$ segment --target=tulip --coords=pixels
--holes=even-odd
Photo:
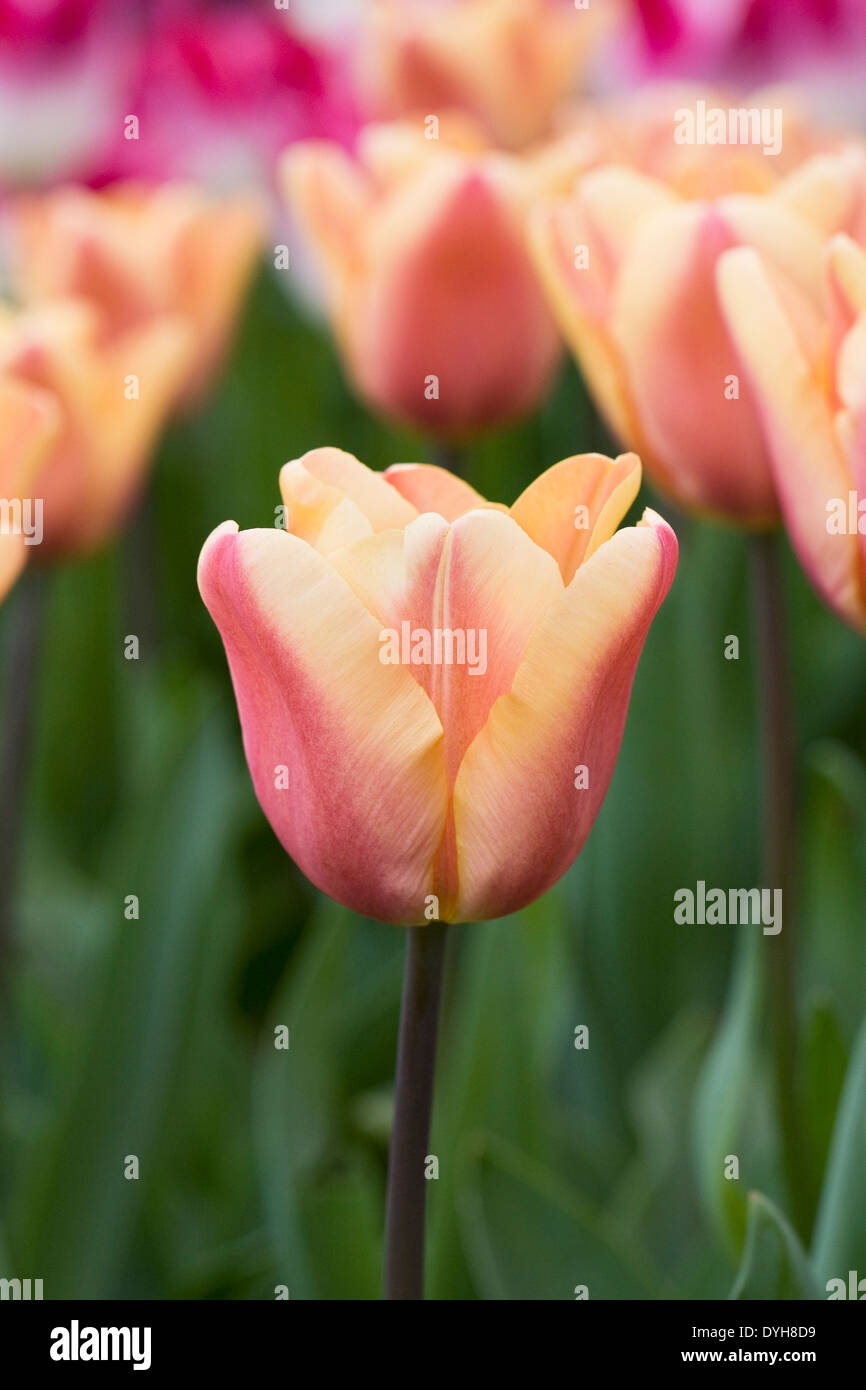
[[[357,165],[335,145],[313,142],[298,144],[285,155],[284,173],[289,202],[315,250],[324,273],[328,309],[345,367],[359,395],[375,409],[444,437],[499,424],[535,408],[548,389],[560,354],[559,336],[533,270],[526,243],[526,210],[538,187],[537,171],[529,162],[471,147],[468,131],[460,149],[453,140],[427,141],[419,130],[399,125],[367,128],[361,140]]]
[[[521,149],[547,135],[558,108],[574,87],[583,67],[591,60],[604,24],[601,8],[579,11],[556,0],[461,0],[457,3],[433,4],[423,0],[378,0],[370,6],[358,37],[359,84],[362,100],[375,119],[391,119],[461,110],[480,122],[494,142],[508,149]]]
[[[826,261],[830,292],[822,317],[813,306],[802,304],[761,255],[751,248],[740,247],[722,255],[717,272],[722,306],[750,383],[765,430],[774,477],[786,526],[802,565],[825,602],[854,628],[866,635],[866,253],[849,236],[836,235],[827,246]]]
[[[136,54],[136,24],[129,7],[99,0],[0,0],[0,184],[15,187],[65,178],[89,178],[101,171],[113,131],[122,127],[125,93]]]
[[[243,196],[214,200],[191,185],[169,184],[151,189],[132,182],[117,184],[99,193],[75,186],[17,200],[12,215],[15,283],[21,298],[30,303],[66,296],[90,299],[101,311],[101,330],[107,343],[169,315],[182,317],[190,328],[192,349],[186,374],[178,380],[177,391],[188,399],[200,395],[219,366],[255,263],[262,233],[261,213],[256,201]]]
[[[754,246],[804,303],[821,302],[823,245],[828,233],[852,228],[861,220],[864,155],[853,147],[835,154],[814,156],[764,195],[730,193],[715,198],[687,201],[663,183],[628,168],[608,167],[583,176],[573,199],[538,208],[532,224],[536,262],[563,331],[613,432],[625,445],[639,451],[654,482],[683,505],[751,527],[773,524],[778,512],[776,485],[753,391],[739,376],[737,352],[717,293],[716,268],[721,254],[738,245]]]
[[[649,626],[674,577],[678,545],[670,527],[654,513],[613,534],[638,490],[641,469],[634,454],[611,460],[592,454],[568,458],[541,475],[509,509],[489,503],[446,469],[400,464],[378,475],[341,450],[322,447],[283,467],[280,485],[290,528],[241,531],[230,521],[213,531],[199,558],[199,588],[225,644],[237,700],[247,760],[260,803],[283,846],[316,886],[357,912],[402,925],[495,918],[518,910],[552,886],[578,855],[603,800],[618,753],[635,667]]]
[[[56,432],[31,486],[43,505],[43,538],[37,551],[46,558],[63,557],[92,549],[122,520],[136,496],[156,438],[165,421],[174,396],[176,382],[189,360],[189,337],[183,321],[163,318],[118,334],[106,345],[93,305],[71,300],[54,302],[23,312],[0,312],[0,377],[51,395],[58,415]]]
[[[0,378],[0,539],[0,601],[8,593],[26,562],[29,548],[41,540],[37,516],[26,517],[24,511],[27,501],[33,502],[31,487],[59,425],[59,409],[51,394],[3,374]]]
[[[359,125],[346,69],[348,60],[333,43],[306,41],[294,11],[234,2],[216,7],[201,0],[185,0],[147,16],[139,38],[139,58],[126,109],[139,117],[139,139],[125,140],[120,121],[109,167],[115,176],[173,179],[193,178],[221,192],[249,186],[269,190],[276,156],[289,142],[304,138],[328,138],[350,143]]]

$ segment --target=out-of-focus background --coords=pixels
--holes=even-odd
[[[17,938],[4,1002],[0,1158],[0,1276],[43,1278],[46,1298],[268,1299],[284,1284],[293,1298],[374,1298],[380,1295],[384,1188],[404,933],[353,916],[315,892],[283,852],[252,794],[222,645],[194,587],[198,550],[216,524],[272,525],[280,464],[321,443],[340,445],[374,467],[432,457],[432,442],[379,421],[352,396],[308,288],[287,287],[268,245],[224,371],[209,399],[164,434],[144,505],[124,533],[93,557],[49,572],[16,900]],[[759,883],[759,798],[745,542],[741,534],[677,517],[645,488],[638,500],[671,515],[682,544],[678,578],[645,644],[614,781],[584,853],[557,888],[523,914],[451,932],[433,1136],[441,1177],[428,1187],[430,1298],[570,1298],[581,1283],[597,1298],[724,1298],[738,1277],[751,1296],[774,1297],[797,1278],[768,1217],[766,1243],[743,1253],[746,1191],[756,1189],[784,1211],[766,1044],[769,1004],[757,929],[676,926],[672,895],[681,886]],[[364,111],[349,74],[357,6],[293,2],[288,16],[270,5],[0,4],[0,180],[5,194],[75,178],[97,186],[127,173],[269,187],[274,155],[293,139],[320,133],[350,146]],[[827,614],[790,556],[786,569],[800,766],[797,867],[801,882],[799,969],[804,1099],[817,1200],[838,1117],[838,1102],[864,1011],[866,954],[866,644]],[[754,83],[794,76],[836,105],[829,116],[858,123],[851,37],[814,36],[825,20],[801,5],[805,39],[768,4],[713,6],[731,22],[689,29],[683,4],[626,5],[625,28],[592,65],[592,83],[605,94],[674,74]],[[614,451],[569,358],[549,400],[531,420],[467,445],[463,472],[488,497],[510,502],[544,467],[579,450]],[[8,658],[19,590],[0,609],[4,691],[16,679]],[[127,111],[154,115],[132,155],[115,138]],[[720,1148],[740,1156],[740,1183],[725,1183],[715,1160]],[[841,1153],[839,1183],[863,1168],[863,1155]],[[862,1200],[849,1217],[866,1264]],[[141,633],[141,659],[124,660],[124,636]],[[740,660],[723,658],[727,635],[740,636]],[[290,1050],[274,1049],[276,1025],[290,1028]],[[124,917],[129,894],[140,898],[139,920]],[[849,1077],[849,1112],[866,1073]],[[578,1025],[589,1027],[589,1049],[574,1048]],[[123,1176],[128,1155],[139,1158],[138,1180]],[[141,548],[153,586],[141,594]],[[273,245],[292,234],[275,222]]]

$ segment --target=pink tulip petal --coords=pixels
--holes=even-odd
[[[469,512],[449,525],[437,514],[425,513],[403,530],[388,531],[359,541],[328,558],[383,628],[399,632],[404,621],[414,630],[464,633],[466,660],[410,664],[408,668],[429,695],[443,723],[446,773],[452,782],[465,749],[481,728],[494,701],[509,687],[530,636],[546,610],[562,592],[562,582],[553,559],[536,545],[509,516],[493,509]]]
[[[726,398],[726,384],[738,371],[737,357],[717,302],[714,274],[717,257],[734,242],[732,232],[713,205],[685,204],[656,212],[642,222],[617,284],[611,327],[627,371],[630,390],[645,438],[644,465],[654,470],[661,484],[693,506],[754,521],[769,521],[776,513],[775,491],[756,408],[746,389],[736,398]]]
[[[676,536],[662,519],[648,512],[642,525],[620,531],[579,568],[567,589],[548,611],[530,641],[510,690],[495,704],[486,723],[466,753],[453,791],[459,894],[455,911],[458,920],[488,919],[515,911],[540,895],[562,875],[580,852],[606,793],[618,753],[636,664],[649,626],[672,581],[676,566]],[[590,783],[584,790],[575,788],[575,767],[587,767]]]
[[[275,529],[238,532],[234,523],[225,523],[207,540],[199,562],[199,587],[223,639],[234,683],[248,764],[259,800],[283,846],[315,885],[355,911],[406,925],[422,921],[432,878],[432,864],[443,835],[447,809],[441,724],[428,697],[405,668],[380,662],[379,624],[324,558],[299,538]],[[288,789],[277,787],[280,767],[288,768]]]
[[[433,465],[407,463],[391,465],[382,475],[402,496],[420,512],[436,512],[447,521],[453,521],[468,511],[491,505],[470,485],[445,468]]]
[[[846,498],[855,481],[839,446],[826,393],[804,353],[776,295],[771,276],[754,248],[740,248],[727,252],[720,260],[717,274],[721,303],[756,398],[769,443],[776,485],[789,534],[802,564],[821,594],[849,623],[866,626],[866,614],[857,535],[829,533],[828,502]]]
[[[532,407],[547,388],[560,355],[560,341],[527,253],[518,179],[498,170],[444,158],[433,161],[391,195],[366,227],[368,276],[346,299],[338,316],[338,330],[361,394],[378,408],[442,434],[454,434],[504,421]]]

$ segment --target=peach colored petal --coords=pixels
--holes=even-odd
[[[417,515],[416,508],[385,482],[382,474],[370,469],[349,453],[333,447],[313,449],[283,468],[279,479],[283,498],[289,512],[289,529],[325,550],[349,541],[369,532],[404,526]],[[319,530],[327,518],[329,526],[328,532]],[[352,504],[351,508],[340,505],[343,498]]]
[[[449,631],[466,634],[467,660],[409,665],[409,670],[428,693],[443,723],[446,772],[452,781],[465,748],[481,727],[494,700],[509,686],[529,637],[545,611],[562,591],[562,582],[553,559],[536,545],[508,515],[492,509],[467,512],[450,525],[437,513],[424,513],[403,530],[384,531],[331,554],[329,559],[384,628],[399,632],[403,622],[429,633]]]
[[[467,511],[491,505],[474,488],[447,469],[436,465],[407,463],[393,465],[386,469],[383,476],[404,498],[420,512],[436,512],[449,522],[455,520]]]
[[[580,564],[611,536],[637,495],[641,479],[641,461],[633,454],[622,455],[614,461],[599,454],[583,454],[564,460],[545,471],[524,491],[511,508],[511,515],[535,542],[555,558],[567,585]]]
[[[59,408],[51,394],[4,376],[0,376],[0,506],[0,602],[8,593],[40,539],[35,505],[41,500],[35,496],[33,484],[41,461],[56,435],[59,425]],[[33,509],[28,516],[24,509],[28,502]],[[34,528],[28,542],[27,524]]]
[[[280,161],[279,175],[289,205],[312,244],[318,259],[327,276],[331,292],[357,269],[360,252],[359,234],[370,197],[364,176],[340,147],[325,141],[298,142],[287,150]]]
[[[620,355],[611,341],[607,323],[613,286],[613,267],[607,261],[601,246],[593,242],[593,233],[585,210],[577,204],[539,205],[530,218],[530,243],[536,267],[550,304],[565,339],[575,355],[595,399],[615,437],[621,442],[639,449],[639,433]],[[588,260],[575,264],[587,251]]]
[[[820,153],[806,160],[779,182],[770,196],[813,225],[823,238],[846,230],[854,224],[862,196],[862,188],[866,175],[866,153],[855,144],[830,154]]]
[[[284,847],[315,885],[355,911],[406,925],[424,921],[425,898],[432,890],[432,863],[443,834],[447,808],[441,725],[429,698],[405,668],[380,662],[379,624],[322,556],[300,539],[278,529],[238,532],[234,523],[225,523],[207,540],[199,562],[199,587],[225,644],[237,699],[247,759],[259,801]],[[278,785],[287,768],[288,787]]]
[[[565,872],[580,851],[603,800],[616,761],[637,661],[650,623],[670,585],[676,568],[677,542],[671,528],[651,512],[642,525],[619,532],[578,569],[568,588],[546,613],[530,641],[510,690],[496,702],[485,725],[468,749],[458,774],[453,796],[459,888],[456,920],[483,920],[516,911],[546,890]],[[589,786],[575,788],[575,768],[588,768]]]
[[[560,341],[528,256],[519,190],[507,168],[441,158],[433,160],[378,207],[364,229],[366,274],[360,283],[349,282],[337,315],[337,332],[359,392],[378,409],[446,436],[509,420],[531,408],[547,388],[560,355]]]
[[[739,364],[717,301],[714,273],[718,256],[734,242],[732,232],[715,205],[685,204],[653,213],[641,223],[616,285],[611,328],[627,372],[629,387],[645,440],[643,463],[659,482],[691,505],[754,522],[771,520],[776,512],[775,490],[757,413],[748,389],[741,389],[737,398],[726,398],[726,389]]]
[[[803,565],[819,592],[848,622],[866,628],[866,614],[857,535],[828,532],[828,502],[847,498],[854,480],[837,441],[833,416],[820,383],[799,345],[796,334],[783,311],[763,259],[753,248],[736,248],[720,259],[717,274],[721,303],[754,393],[769,443],[779,499],[792,542]]]

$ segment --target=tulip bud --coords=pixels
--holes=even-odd
[[[855,148],[834,155],[816,156],[764,195],[730,193],[709,200],[687,201],[661,182],[630,169],[610,166],[584,176],[573,199],[538,209],[532,225],[536,262],[561,326],[616,437],[640,452],[654,482],[683,505],[755,528],[774,523],[778,509],[776,487],[756,401],[748,380],[740,380],[738,354],[721,304],[715,275],[720,256],[735,246],[754,246],[803,305],[822,301],[822,244],[829,231],[855,224],[860,216],[865,155]]]
[[[535,275],[526,244],[526,208],[536,189],[536,171],[530,162],[466,147],[470,138],[464,126],[461,147],[431,140],[405,126],[368,128],[362,140],[357,165],[337,146],[314,142],[294,146],[284,156],[284,176],[289,202],[318,255],[325,277],[328,308],[343,361],[357,393],[375,409],[444,437],[498,425],[536,407],[548,389],[560,354],[559,336]]]
[[[163,318],[117,334],[106,343],[94,306],[68,299],[0,318],[0,376],[51,395],[57,414],[57,428],[32,484],[43,504],[43,537],[37,557],[53,558],[91,549],[119,524],[135,498],[156,439],[163,426],[189,359],[189,338],[184,322]]]
[[[88,299],[101,310],[100,331],[108,342],[170,314],[187,320],[191,348],[188,368],[176,389],[187,400],[197,398],[207,387],[220,365],[259,250],[263,226],[259,203],[245,196],[210,199],[193,185],[167,184],[153,188],[131,182],[116,184],[98,192],[75,186],[17,199],[12,208],[13,269],[15,286],[25,303],[68,296]]]
[[[830,241],[824,256],[830,290],[823,316],[797,298],[789,284],[752,248],[732,249],[721,258],[717,273],[721,303],[760,414],[784,519],[797,555],[819,594],[840,617],[866,635],[866,252],[845,234]]]
[[[637,660],[650,624],[674,577],[678,547],[670,526],[650,511],[636,527],[615,530],[639,489],[640,461],[632,454],[612,461],[596,454],[571,457],[542,474],[509,509],[492,504],[445,469],[404,464],[379,475],[338,449],[317,449],[285,467],[280,478],[289,529],[242,531],[229,521],[210,535],[199,560],[199,587],[225,645],[238,703],[245,751],[259,801],[286,850],[319,888],[360,913],[398,924],[489,919],[518,910],[552,886],[578,855],[602,802],[616,761]]]

